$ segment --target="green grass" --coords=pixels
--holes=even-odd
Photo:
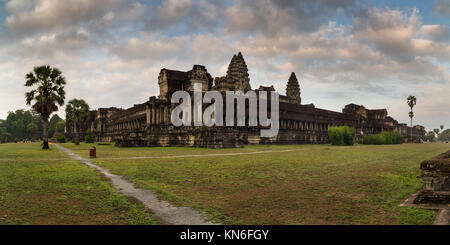
[[[289,145],[255,145],[250,147],[236,148],[216,149],[189,147],[134,147],[122,148],[114,147],[112,142],[110,145],[89,144],[81,143],[78,146],[73,143],[63,143],[61,145],[71,150],[82,157],[89,157],[89,149],[94,145],[97,149],[97,157],[102,158],[136,157],[156,157],[180,155],[194,155],[217,154],[239,153],[243,153],[265,151],[275,151],[293,149],[297,149],[300,147],[307,149],[322,147],[319,145],[299,145],[295,146]]]
[[[421,188],[421,180],[416,178],[420,171],[419,166],[420,162],[448,150],[448,143],[435,144],[415,144],[368,146],[357,145],[348,147],[324,145],[250,146],[238,149],[210,149],[174,147],[166,148],[119,148],[112,146],[97,146],[97,158],[94,162],[136,183],[138,187],[155,191],[163,198],[177,205],[197,208],[216,221],[228,224],[431,224],[437,215],[432,211],[408,207],[398,207],[399,203]],[[120,157],[222,154],[220,153],[267,151],[275,151],[262,154],[255,154],[231,156],[211,156],[176,158],[137,159],[110,159]],[[87,158],[89,145],[83,144],[79,146],[68,143],[63,145]],[[287,149],[298,149],[291,152],[274,152]]]
[[[103,178],[101,174],[78,162],[70,159],[63,153],[56,148],[51,146],[51,150],[45,151],[40,149],[40,144],[34,143],[15,143],[11,144],[0,144],[0,224],[158,224],[144,206],[122,195],[112,188],[107,180]]]

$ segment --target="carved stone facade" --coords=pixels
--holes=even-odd
[[[300,86],[294,72],[288,80],[286,87],[286,96],[280,95],[280,119],[279,123],[280,129],[277,137],[269,138],[260,137],[260,131],[264,128],[259,126],[248,126],[248,118],[244,127],[214,127],[192,126],[175,127],[170,120],[171,114],[176,105],[170,102],[170,98],[175,91],[183,90],[193,94],[193,83],[201,83],[203,92],[213,90],[221,92],[225,101],[225,91],[250,91],[251,89],[247,65],[241,53],[234,55],[229,65],[226,76],[213,79],[204,66],[196,65],[188,72],[162,69],[158,78],[160,93],[158,97],[153,96],[145,103],[136,105],[128,109],[109,108],[92,111],[90,120],[83,125],[84,129],[91,128],[99,141],[115,142],[119,146],[190,146],[220,148],[225,147],[238,147],[245,144],[300,144],[329,143],[328,130],[330,126],[346,125],[353,126],[357,129],[357,136],[377,133],[383,131],[399,131],[406,137],[411,129],[404,124],[399,124],[392,118],[388,116],[386,109],[376,110],[369,110],[360,105],[350,104],[345,107],[342,113],[316,108],[313,104],[301,105]],[[416,139],[424,137],[425,131],[420,125],[412,129]],[[275,91],[274,86],[266,87],[260,86],[255,92],[258,96],[260,91]],[[248,117],[248,107],[245,112]],[[68,130],[69,137],[72,131]],[[208,106],[204,105],[203,110]]]
[[[423,185],[422,189],[413,203],[419,203],[450,204],[450,150],[440,155],[431,159],[423,161],[421,164],[421,173],[420,177],[423,181]]]

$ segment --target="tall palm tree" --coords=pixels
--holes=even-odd
[[[413,108],[416,104],[417,99],[416,98],[415,96],[409,96],[407,99],[407,103],[408,105],[411,109],[410,113],[409,111],[409,115],[411,122],[411,130],[410,134],[411,140],[412,143],[412,137],[413,139],[412,135],[413,129],[412,129],[413,127],[412,120],[414,116]]]
[[[25,85],[27,87],[33,87],[35,88],[25,94],[27,105],[31,105],[34,100],[32,107],[41,116],[43,123],[43,149],[49,149],[48,142],[48,120],[51,114],[58,110],[58,105],[61,106],[64,104],[65,96],[64,86],[66,83],[65,79],[59,69],[51,67],[47,65],[36,67],[34,67],[33,71],[25,75],[26,80]]]
[[[89,116],[89,110],[90,110],[89,106],[84,100],[80,99],[73,99],[68,102],[68,103],[66,107],[66,119],[67,123],[72,123],[74,128],[75,136],[75,142],[78,146],[79,144],[79,134],[78,130],[80,122],[82,122],[88,120]]]

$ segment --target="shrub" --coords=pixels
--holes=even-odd
[[[352,145],[354,144],[355,134],[355,130],[353,127],[343,126],[338,126],[336,127],[330,127],[328,131],[331,144],[334,145]]]
[[[354,145],[355,137],[356,136],[355,129],[352,127],[347,126],[343,126],[342,128],[343,132],[344,142],[345,145]]]
[[[94,143],[95,141],[95,136],[92,132],[91,129],[87,129],[89,130],[86,130],[85,137],[84,139],[85,143]]]
[[[394,132],[392,133],[393,135],[393,144],[402,144],[404,139],[403,140],[403,136],[398,132]]]
[[[344,140],[342,132],[339,127],[330,127],[328,131],[329,135],[329,138],[332,145],[342,145],[344,144]]]
[[[396,132],[384,132],[374,135],[369,135],[365,136],[363,140],[363,144],[372,145],[394,144],[402,144],[403,142],[403,137],[400,133]]]
[[[64,134],[58,134],[56,138],[57,142],[60,143],[64,143],[66,142],[66,138]]]
[[[392,134],[389,132],[382,132],[381,135],[384,139],[384,144],[392,144]]]
[[[383,136],[381,134],[377,134],[375,135],[371,135],[365,136],[363,140],[363,144],[370,145],[381,145],[385,144],[385,140]]]

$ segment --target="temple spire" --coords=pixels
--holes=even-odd
[[[238,90],[247,91],[251,90],[250,81],[247,66],[245,61],[241,52],[240,52],[236,55],[234,55],[229,65],[227,73],[227,78],[230,82],[234,83],[234,90]]]
[[[299,104],[301,104],[300,89],[299,83],[296,76],[294,72],[292,72],[288,81],[286,90],[286,94],[288,98],[290,103]]]

